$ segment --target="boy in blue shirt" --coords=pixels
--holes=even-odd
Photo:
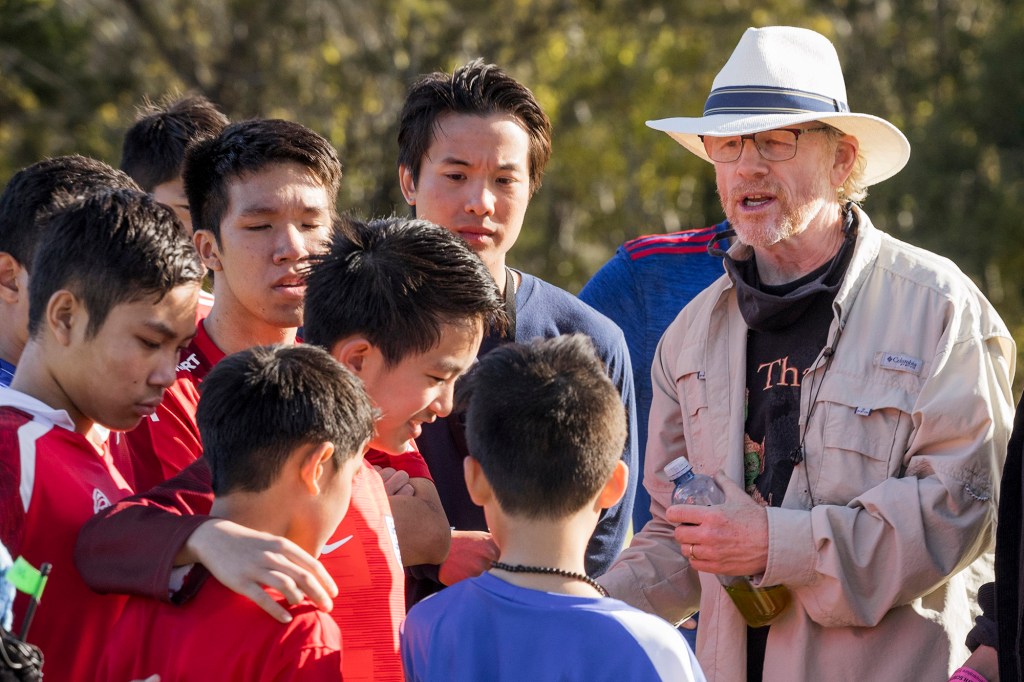
[[[587,337],[575,334],[525,345],[509,344],[490,351],[465,380],[466,434],[471,455],[464,460],[465,479],[472,501],[483,507],[491,534],[501,551],[489,572],[460,582],[412,608],[403,628],[402,653],[407,680],[516,679],[705,680],[692,653],[678,632],[664,621],[610,598],[584,570],[585,548],[603,509],[615,504],[627,488],[628,473],[621,459],[628,421],[618,394]]]

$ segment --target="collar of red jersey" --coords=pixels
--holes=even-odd
[[[75,425],[69,414],[65,410],[52,408],[36,398],[9,387],[0,386],[0,407],[13,407],[32,415],[35,421],[75,431]],[[99,443],[105,442],[109,437],[110,430],[98,424],[94,423],[90,440]]]

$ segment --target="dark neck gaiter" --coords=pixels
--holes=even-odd
[[[835,257],[813,272],[793,282],[778,286],[765,285],[760,281],[755,257],[738,261],[714,246],[718,241],[735,237],[735,231],[730,229],[720,233],[715,241],[709,244],[708,251],[712,256],[721,257],[726,270],[736,289],[738,307],[747,326],[758,331],[773,331],[785,328],[799,319],[820,293],[834,298],[838,290],[852,255],[857,233],[856,214],[848,204],[844,209],[843,233],[844,239]]]

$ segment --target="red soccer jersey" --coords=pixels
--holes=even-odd
[[[248,599],[233,592],[212,578],[207,580],[196,596],[181,607],[142,597],[132,597],[109,637],[95,677],[96,682],[140,680],[158,672],[163,680],[182,682],[205,682],[209,680],[265,682],[283,682],[292,680],[338,682],[342,673],[342,636],[333,619],[306,602],[290,607],[283,598],[278,601],[289,610],[294,619],[288,624],[280,624]]]
[[[225,353],[217,348],[200,321],[196,336],[181,356],[176,380],[166,392],[155,414],[144,420],[133,430],[125,434],[131,453],[131,466],[134,488],[142,493],[176,475],[201,455],[203,450],[199,432],[195,417],[200,395],[199,385],[215,364],[225,357]],[[417,450],[397,455],[391,455],[375,450],[366,456],[375,465],[406,471],[410,477],[421,477],[432,480],[426,462]]]
[[[107,445],[100,448],[73,430],[74,426],[66,412],[49,408],[38,400],[9,388],[0,390],[0,539],[14,557],[21,555],[37,568],[45,561],[54,566],[27,639],[41,647],[46,659],[45,669],[47,681],[92,681],[96,658],[103,649],[106,637],[122,610],[126,598],[114,595],[101,596],[87,588],[72,560],[78,530],[94,513],[131,494],[131,488],[114,466]],[[15,627],[20,627],[29,600],[19,593],[14,607]],[[105,443],[108,434],[98,426],[96,441]]]
[[[129,484],[133,490],[137,490],[136,480],[134,474],[134,467],[131,453],[125,432],[111,431],[108,441],[108,445],[114,465]]]
[[[379,466],[383,468],[389,467],[406,472],[412,478],[425,478],[433,482],[429,469],[421,453],[414,449],[397,455],[393,455],[377,450],[369,450],[365,457],[371,465]]]
[[[397,682],[403,679],[399,645],[399,627],[405,615],[404,576],[390,505],[381,478],[365,460],[353,482],[350,509],[335,532],[324,546],[320,560],[340,589],[331,613],[345,635],[344,677],[347,682],[362,682],[370,680],[392,680]]]
[[[196,335],[181,356],[175,381],[167,390],[160,405],[152,416],[143,420],[136,428],[126,434],[132,457],[136,490],[145,491],[174,476],[190,464],[202,454],[202,445],[195,417],[200,395],[199,385],[206,375],[225,355],[213,342],[200,321]]]
[[[404,574],[398,552],[389,502],[381,478],[367,462],[354,477],[350,508],[343,522],[325,545],[320,560],[340,588],[331,614],[345,636],[344,675],[347,681],[403,679],[397,633],[404,616]],[[79,546],[83,572],[94,587],[109,591],[126,590],[155,597],[167,596],[171,561],[187,535],[206,519],[212,504],[211,471],[202,457],[168,482],[141,495],[121,501],[87,526]]]

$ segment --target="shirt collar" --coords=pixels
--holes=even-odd
[[[73,432],[75,431],[75,424],[66,410],[53,408],[34,397],[3,385],[0,389],[0,407],[13,407],[31,415],[36,420],[52,426],[57,426]],[[94,423],[87,437],[91,442],[100,445],[108,440],[110,431],[101,425]]]

